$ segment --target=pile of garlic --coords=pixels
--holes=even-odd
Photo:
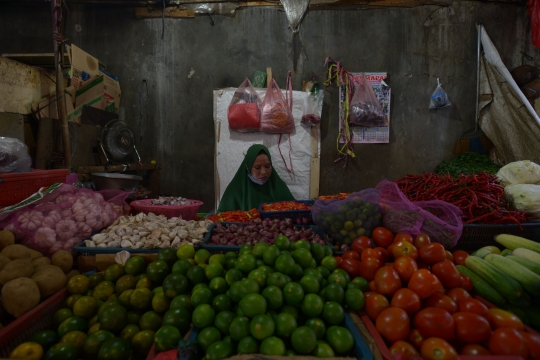
[[[152,213],[146,214],[140,213],[134,216],[122,216],[115,220],[112,225],[101,231],[101,233],[93,235],[90,240],[85,240],[86,247],[129,248],[135,249],[176,248],[183,244],[191,244],[195,245],[203,240],[204,235],[207,231],[208,226],[213,223],[208,220],[195,221],[193,220],[188,221],[184,220],[180,217],[175,217],[168,219],[163,215],[158,216]]]

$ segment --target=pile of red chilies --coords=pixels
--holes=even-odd
[[[425,173],[421,175],[409,175],[395,182],[410,201],[418,201],[441,200],[452,204],[460,208],[463,212],[462,219],[465,224],[493,224],[526,223],[529,219],[525,213],[519,211],[507,210],[507,205],[503,198],[504,187],[499,185],[495,175],[485,173],[469,175],[462,175],[458,178],[454,178],[448,175],[443,176],[431,173]]]

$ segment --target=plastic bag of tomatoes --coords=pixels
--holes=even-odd
[[[399,188],[396,183],[386,180],[382,180],[375,188],[380,191],[380,203],[383,213],[383,226],[395,233],[404,233],[416,236],[422,233],[429,235],[431,240],[443,244],[446,249],[450,249],[456,245],[462,233],[463,227],[463,223],[461,217],[462,211],[457,207],[449,203],[439,200],[416,202],[409,201]]]

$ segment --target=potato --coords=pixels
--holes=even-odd
[[[0,272],[4,267],[5,265],[11,261],[10,259],[5,256],[1,255],[0,256]]]
[[[1,293],[1,301],[6,311],[17,318],[24,314],[39,304],[40,298],[40,293],[37,284],[31,279],[22,277],[22,278],[15,279],[8,282],[3,286]]]
[[[81,273],[77,270],[73,270],[69,271],[66,275],[67,280],[69,281],[70,278],[76,275],[78,275]]]
[[[66,273],[70,271],[73,265],[73,259],[72,254],[64,250],[58,250],[52,257],[52,262],[51,260],[52,265],[55,265],[59,267]]]
[[[45,257],[39,257],[41,258],[34,259],[32,262],[34,269],[37,269],[37,267],[45,265],[51,265],[51,261],[49,258]]]
[[[14,245],[9,245],[4,248],[0,253],[0,255],[3,255],[7,257],[12,260],[23,259],[31,259],[31,254],[28,248],[25,246],[18,244],[12,244]]]
[[[18,259],[10,262],[4,266],[4,267],[0,272],[0,285],[6,285],[6,283],[10,281],[21,277],[25,277],[27,278],[31,277],[34,272],[34,268],[31,263],[29,259]]]
[[[11,231],[7,230],[0,230],[0,251],[4,249],[6,247],[15,243],[15,237],[13,233]]]
[[[66,276],[62,270],[58,266],[52,265],[43,265],[36,269],[35,273],[32,275],[31,279],[34,280],[38,287],[42,298],[53,294],[57,292],[66,286],[67,280]]]
[[[31,260],[32,260],[43,257],[43,255],[42,253],[38,251],[33,249],[29,249],[31,256]]]

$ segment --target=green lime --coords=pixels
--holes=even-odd
[[[196,292],[197,290],[202,289],[209,289],[207,284],[205,283],[200,283],[196,285],[192,288],[191,293],[192,294]]]
[[[223,267],[220,263],[211,263],[206,267],[205,272],[206,277],[209,281],[217,277],[221,277],[225,276],[225,271]]]
[[[136,310],[144,310],[151,305],[153,295],[150,289],[146,288],[138,288],[131,293],[129,303],[130,303],[130,307]]]
[[[254,247],[252,253],[257,259],[262,259],[264,252],[271,246],[267,243],[263,242],[258,242]]]
[[[84,294],[88,291],[90,284],[90,280],[84,275],[76,275],[69,279],[69,280],[67,284],[67,288],[69,293],[72,294]]]
[[[262,270],[258,269],[254,269],[248,274],[248,278],[253,280],[257,282],[260,287],[260,288],[264,288],[266,285],[267,277],[268,277],[266,273]]]
[[[343,307],[338,303],[333,301],[329,301],[324,304],[324,308],[322,313],[322,317],[327,324],[334,325],[340,324],[344,321],[345,313]]]
[[[113,282],[111,283],[116,283],[117,280],[125,274],[123,265],[119,264],[113,264],[108,267],[104,272],[104,280],[109,281]]]
[[[309,268],[304,270],[304,276],[310,275],[315,277],[319,283],[319,286],[323,279],[322,275],[317,269]]]
[[[35,342],[41,345],[44,351],[47,351],[50,347],[59,342],[60,339],[58,335],[55,331],[51,330],[45,330],[37,333],[31,336],[30,341]]]
[[[292,256],[295,262],[301,266],[302,268],[306,268],[309,267],[313,258],[309,250],[305,248],[298,248],[292,252]]]
[[[254,354],[259,353],[259,348],[257,340],[251,336],[247,336],[240,340],[238,344],[237,349],[238,354]]]
[[[236,259],[237,258],[226,258],[225,264],[224,267],[226,270],[235,269]]]
[[[321,297],[315,294],[307,294],[304,298],[301,305],[301,309],[303,313],[309,317],[315,317],[319,315],[323,311],[324,305],[323,301]]]
[[[349,352],[353,348],[354,344],[354,340],[353,336],[349,330],[345,328],[338,326],[332,326],[327,329],[326,335],[326,339],[334,351],[338,354],[345,354]]]
[[[97,300],[105,301],[115,292],[115,288],[114,284],[110,281],[103,281],[100,283],[94,288],[92,296]],[[75,296],[77,295],[73,295],[71,296]]]
[[[225,336],[229,335],[229,329],[232,322],[236,316],[233,312],[229,311],[221,311],[215,316],[214,325],[221,333]]]
[[[212,292],[214,296],[218,295],[223,294],[227,291],[229,287],[226,280],[222,277],[215,277],[210,281],[209,286],[209,288]]]
[[[236,268],[240,270],[245,273],[248,273],[256,268],[256,261],[255,257],[251,254],[246,253],[241,255],[240,255],[236,261]]]
[[[127,323],[130,324],[134,324],[138,325],[143,314],[142,312],[138,311],[128,311]]]
[[[61,342],[54,345],[44,354],[43,359],[46,360],[74,360],[78,359],[77,351],[76,347],[72,344],[67,342]]]
[[[165,294],[164,292],[160,292],[156,294],[155,294],[152,299],[152,306],[153,310],[159,313],[163,313],[169,310],[171,301]]]
[[[264,355],[276,355],[280,356],[285,355],[286,348],[285,347],[285,343],[280,339],[276,337],[272,336],[263,340],[260,347],[260,353]]]
[[[193,266],[187,271],[186,278],[187,278],[190,285],[194,286],[200,283],[206,282],[206,280],[205,269],[199,266]]]
[[[323,278],[324,279],[328,279],[326,278],[330,275],[331,271],[327,268],[323,266],[318,266],[316,269],[321,275]]]
[[[304,325],[312,329],[316,335],[317,339],[321,340],[324,336],[326,331],[326,327],[325,324],[322,319],[315,317],[308,319]]]
[[[321,265],[331,271],[335,270],[337,267],[337,262],[335,258],[331,256],[325,256],[321,261]]]
[[[283,294],[280,288],[276,286],[272,285],[270,285],[263,290],[262,295],[266,300],[268,308],[273,309],[279,309],[283,304]]]
[[[139,278],[136,285],[136,289],[143,288],[147,288],[149,289],[153,287],[153,284],[149,277],[145,274],[141,274],[145,276],[138,277]]]
[[[226,252],[224,256],[225,256],[226,259],[232,258],[235,259],[239,256],[238,255],[237,253],[232,251],[227,251],[229,252]]]
[[[292,256],[285,254],[283,254],[278,257],[275,263],[275,266],[276,270],[286,275],[291,275],[294,271],[295,262]]]
[[[113,339],[115,337],[113,333],[105,330],[100,330],[93,333],[86,337],[82,350],[84,357],[88,359],[97,358],[100,349],[106,341]]]
[[[338,272],[332,272],[328,278],[329,285],[330,284],[335,283],[340,284],[343,289],[345,289],[347,286],[347,278],[342,274]]]
[[[288,283],[288,279],[287,276],[279,272],[274,272],[268,276],[267,281],[267,285],[270,286],[274,285],[281,289]]]
[[[258,315],[253,318],[250,323],[250,330],[251,334],[255,339],[259,340],[263,340],[270,336],[274,333],[275,325],[271,317],[267,315],[263,314],[262,315]]]
[[[176,252],[178,251],[172,248],[163,248],[158,251],[157,258],[157,260],[161,260],[166,262],[169,267],[172,267],[174,264],[178,259]]]
[[[257,315],[264,314],[267,309],[267,303],[265,298],[261,295],[254,293],[247,295],[243,297],[239,304],[242,311],[245,315],[251,318]]]
[[[147,265],[143,257],[139,256],[134,256],[129,258],[126,262],[124,266],[124,270],[127,275],[137,276],[137,275],[145,273]]]
[[[96,273],[89,276],[88,275],[89,284],[88,289],[89,289],[93,290],[100,282],[104,281],[104,277],[103,274],[97,273]]]
[[[229,342],[225,341],[217,341],[210,345],[207,350],[205,359],[210,360],[219,360],[224,359],[231,356],[233,351],[232,346]]]
[[[232,300],[231,299],[228,295],[224,294],[220,294],[213,298],[212,305],[216,311],[228,311],[232,310],[233,306]]]
[[[313,330],[306,326],[301,326],[294,330],[291,337],[291,343],[293,348],[297,353],[302,354],[308,354],[313,351],[317,343],[317,338]]]
[[[244,254],[252,254],[253,247],[251,246],[253,245],[245,244],[247,245],[242,245],[239,251],[239,254],[240,256]]]
[[[146,273],[151,281],[157,284],[161,284],[162,282],[169,273],[169,267],[165,261],[161,260],[157,260],[150,263],[147,268]]]
[[[186,294],[188,291],[188,280],[184,275],[180,274],[169,274],[163,281],[163,289],[166,296],[171,299],[179,295]]]
[[[302,239],[295,242],[294,247],[295,251],[297,249],[303,248],[309,251],[311,250],[311,246],[310,242],[304,239]]]
[[[289,249],[290,245],[290,241],[287,237],[283,235],[278,235],[274,240],[274,245],[280,250],[285,250]]]
[[[315,294],[319,293],[320,287],[319,281],[316,276],[310,275],[304,275],[299,282],[303,289],[305,294]]]
[[[254,293],[260,293],[260,288],[257,282],[249,278],[245,278],[240,281],[233,283],[229,291],[230,296],[233,301],[239,303],[243,297],[249,294]]]
[[[73,309],[73,315],[86,318],[90,318],[96,314],[97,310],[97,302],[95,298],[91,296],[83,296],[77,300],[74,304]]]
[[[250,335],[250,321],[247,317],[243,316],[238,316],[233,319],[229,328],[229,332],[232,339],[236,341],[239,341],[246,337]]]
[[[344,299],[345,293],[342,286],[338,283],[331,283],[325,288],[324,293],[324,297],[326,301],[333,301],[339,303],[343,303]]]
[[[88,329],[87,320],[81,317],[75,316],[73,316],[63,321],[59,326],[57,331],[59,336],[62,337],[69,332],[74,331],[81,331],[85,332]]]
[[[164,291],[163,286],[159,286],[152,289],[152,293],[155,295],[159,293],[164,293]]]
[[[298,322],[299,317],[299,313],[297,308],[295,306],[289,305],[284,305],[279,309],[282,313],[286,313],[291,314]]]
[[[133,324],[129,324],[124,327],[120,334],[120,337],[129,342],[131,342],[132,338],[139,332],[140,332],[140,329],[137,325]]]
[[[314,243],[312,244],[311,245],[311,254],[313,258],[317,263],[322,260],[322,259],[325,255],[325,253],[322,245],[318,243]]]
[[[357,311],[362,310],[364,307],[365,303],[365,299],[363,293],[360,289],[356,289],[352,288],[354,289],[348,289],[345,293],[345,302],[350,310]]]
[[[357,288],[364,292],[370,291],[369,284],[369,282],[367,280],[362,277],[355,277],[347,286],[347,288]]]
[[[272,245],[267,249],[266,250],[263,255],[263,260],[265,264],[272,267],[275,263],[280,254],[280,250],[276,245]]]
[[[211,255],[211,254],[208,250],[204,249],[200,249],[195,252],[194,259],[197,264],[208,264],[208,261]]]
[[[294,316],[287,312],[283,312],[278,314],[275,320],[275,330],[277,335],[284,338],[289,338],[297,327],[297,322]]]
[[[184,308],[189,311],[192,311],[194,307],[193,306],[191,302],[191,297],[186,294],[182,294],[184,295],[179,295],[172,299],[169,307],[170,309],[175,308]]]
[[[148,354],[153,344],[154,344],[155,332],[150,330],[142,330],[133,337],[131,341],[131,345],[133,354]]]
[[[193,245],[191,244],[182,244],[177,250],[176,254],[178,259],[185,259],[185,260],[189,259],[193,259],[195,255],[195,249]]]
[[[191,263],[187,260],[185,259],[181,259],[176,261],[173,265],[171,270],[172,274],[181,274],[185,276],[190,268],[192,267]]]
[[[55,328],[59,326],[63,321],[73,316],[74,316],[73,311],[67,308],[63,308],[58,310],[53,314],[53,321]]]
[[[233,284],[232,283],[242,280],[244,277],[243,273],[238,269],[234,268],[228,270],[225,276],[226,281],[229,286]]]
[[[196,340],[197,344],[201,346],[205,351],[210,345],[216,342],[221,340],[221,336],[220,331],[215,327],[211,326],[201,330],[197,336]]]
[[[142,315],[139,322],[139,326],[141,330],[147,330],[156,331],[161,327],[162,321],[161,316],[160,318],[159,314],[154,311],[148,311]]]
[[[192,305],[196,308],[198,306],[204,304],[211,304],[214,296],[210,290],[206,288],[202,288],[193,292],[191,298]]]
[[[290,276],[294,281],[299,281],[304,275],[304,271],[302,267],[298,264],[295,264],[293,268],[293,270]]]
[[[335,357],[335,354],[333,350],[330,345],[326,343],[319,340],[315,348],[312,353],[312,355],[313,355],[320,358],[330,358]]]
[[[166,351],[177,347],[178,343],[181,339],[181,335],[179,330],[173,326],[165,325],[158,330],[155,335],[155,346],[158,351]]]
[[[263,265],[258,267],[258,269],[267,275],[267,277],[273,273],[275,271],[272,268],[264,264]]]
[[[215,315],[215,311],[210,305],[206,304],[202,304],[197,306],[193,312],[192,317],[192,321],[193,325],[201,329],[211,325],[214,321]]]
[[[166,325],[170,325],[175,327],[183,334],[187,333],[190,327],[191,321],[191,313],[187,309],[183,308],[174,308],[167,311],[163,316],[162,322],[162,326]]]
[[[286,284],[284,288],[283,289],[283,295],[285,302],[286,303],[290,305],[299,305],[302,301],[304,297],[304,291],[301,285],[297,283],[293,282],[289,282],[291,283]]]
[[[209,264],[218,263],[222,265],[223,266],[225,266],[226,262],[226,258],[224,254],[214,254],[212,255],[211,255],[208,262]]]

